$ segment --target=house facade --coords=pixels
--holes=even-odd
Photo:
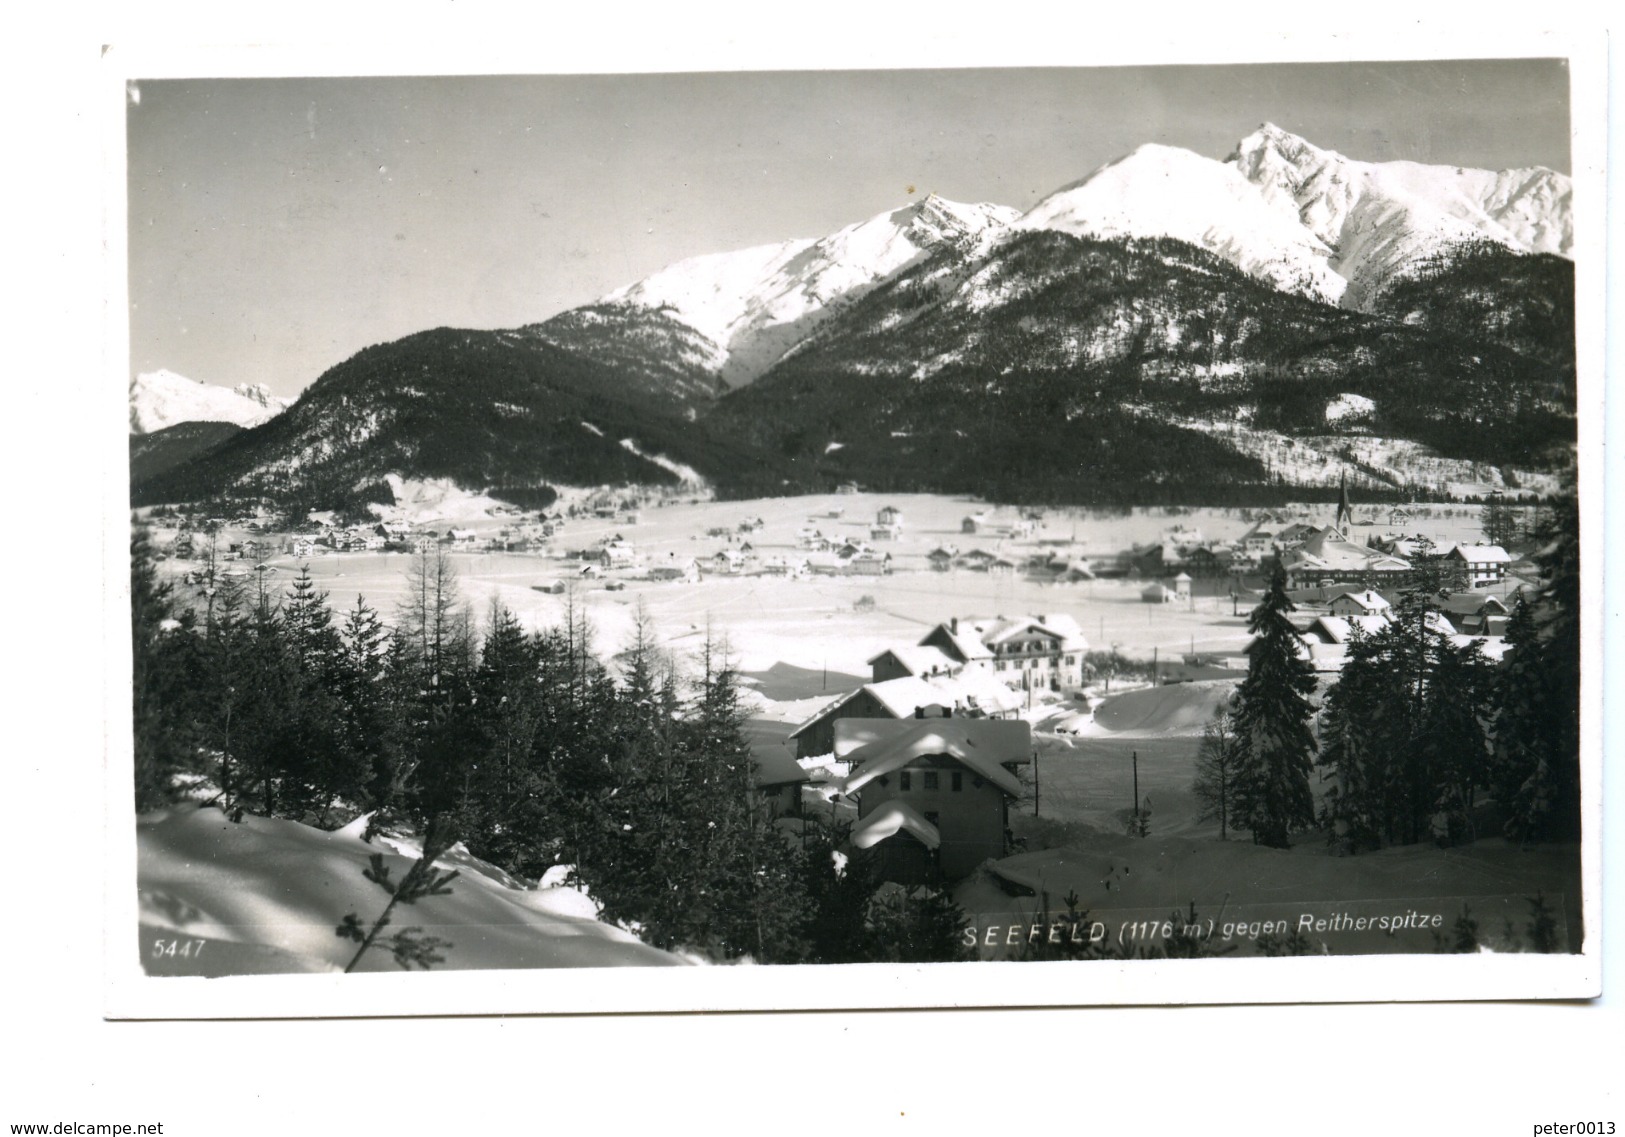
[[[1469,589],[1477,589],[1497,584],[1504,580],[1511,557],[1503,547],[1492,545],[1461,545],[1457,544],[1448,555],[1454,565],[1463,576]]]
[[[1020,799],[1023,786],[1017,771],[1031,759],[1031,726],[1022,720],[927,718],[883,723],[837,723],[835,754],[853,766],[840,791],[858,805],[858,820],[851,833],[852,843],[883,879],[910,885],[950,882],[967,876],[987,859],[1002,857],[1008,849],[1009,804]]]

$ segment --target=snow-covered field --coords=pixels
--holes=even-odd
[[[571,603],[586,611],[602,655],[611,656],[629,642],[638,609],[646,610],[656,636],[679,655],[699,650],[708,634],[725,644],[741,671],[765,671],[779,662],[817,672],[868,673],[867,660],[889,645],[915,643],[936,623],[953,617],[1061,613],[1074,617],[1094,650],[1116,649],[1131,657],[1174,659],[1187,652],[1233,653],[1246,646],[1245,603],[1237,616],[1224,580],[1197,580],[1192,604],[1144,604],[1138,595],[1144,583],[1111,579],[1060,585],[966,570],[932,572],[925,555],[939,544],[994,551],[1018,560],[1041,551],[1098,557],[1167,536],[1177,525],[1208,540],[1237,539],[1253,525],[1239,509],[1140,509],[1123,516],[1100,511],[1050,511],[1034,535],[962,534],[961,521],[986,503],[942,495],[832,495],[734,502],[678,502],[642,510],[637,524],[587,519],[567,522],[549,554],[452,553],[463,597],[479,620],[495,599],[508,607],[532,630],[560,625]],[[797,555],[797,531],[813,527],[832,539],[869,538],[870,522],[888,504],[902,511],[904,526],[898,539],[872,543],[893,557],[891,575],[795,578],[707,573],[699,584],[640,580],[650,567],[710,556],[748,540],[761,558]],[[319,555],[305,563],[336,609],[351,607],[358,595],[389,620],[406,597],[407,554],[353,552]],[[1407,530],[1427,532],[1439,545],[1482,537],[1477,506],[1418,506]],[[420,510],[419,522],[431,526],[438,516],[483,536],[513,523],[511,516],[490,516],[484,499],[453,499]],[[567,556],[620,533],[636,551],[638,564],[597,580],[581,577],[582,563]],[[286,552],[267,558],[271,588],[284,589],[300,565]],[[1388,531],[1386,509],[1356,506],[1356,516],[1376,532]],[[1331,522],[1332,505],[1284,511],[1321,524]],[[998,506],[990,514],[995,527],[1015,524],[1017,510]],[[548,595],[533,587],[549,581],[568,581],[569,593]],[[195,562],[169,560],[164,570],[175,575],[197,567]],[[764,525],[754,533],[738,534],[739,522],[758,517]],[[609,579],[624,581],[624,590],[606,590]],[[727,529],[731,537],[707,536],[712,529]]]

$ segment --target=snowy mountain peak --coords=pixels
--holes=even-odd
[[[1240,141],[1232,160],[1242,156],[1273,151],[1295,162],[1302,156],[1320,156],[1330,153],[1315,146],[1307,140],[1270,122],[1264,122],[1255,130]]]
[[[132,434],[152,433],[183,422],[204,421],[233,423],[246,428],[266,422],[291,404],[290,400],[273,395],[264,384],[241,384],[233,388],[196,381],[166,369],[138,374],[130,383],[130,429]]]
[[[1175,147],[1155,143],[1145,145],[1041,201],[1015,223],[1016,229],[1051,229],[1092,237],[1172,237],[1206,248],[1278,288],[1333,302],[1340,297],[1344,283],[1327,264],[1330,249],[1302,226],[1291,203],[1269,200],[1233,166]]]
[[[1294,210],[1302,226],[1333,251],[1332,265],[1349,283],[1343,303],[1367,308],[1385,284],[1401,277],[1420,261],[1457,243],[1487,239],[1523,253],[1544,252],[1567,256],[1572,252],[1571,183],[1566,176],[1540,167],[1498,171],[1400,161],[1362,162],[1316,146],[1268,122],[1242,140],[1228,161],[1274,207]]]
[[[1005,226],[1016,217],[1016,210],[989,204],[961,204],[930,194],[923,199],[844,228],[819,240],[804,239],[684,260],[606,296],[600,303],[658,310],[696,330],[714,345],[712,362],[731,386],[750,382],[808,334],[823,318],[942,244],[969,241]]]
[[[1170,145],[1147,144],[1049,196],[1020,218],[1014,229],[1045,228],[1098,237],[1173,237],[1201,246],[1276,287],[1349,307],[1369,308],[1383,288],[1431,256],[1468,241],[1490,240],[1521,252],[1571,253],[1570,179],[1544,168],[1492,171],[1404,162],[1364,163],[1320,147],[1268,121],[1242,139],[1224,163]]]

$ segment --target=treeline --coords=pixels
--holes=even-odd
[[[1433,838],[1450,844],[1477,837],[1475,814],[1481,793],[1495,801],[1505,835],[1516,840],[1577,839],[1580,833],[1579,697],[1580,691],[1578,516],[1573,500],[1558,505],[1538,536],[1543,585],[1531,598],[1520,594],[1504,636],[1511,652],[1504,665],[1492,665],[1473,642],[1459,649],[1429,627],[1430,593],[1421,587],[1401,600],[1398,619],[1379,634],[1354,638],[1340,681],[1328,692],[1323,715],[1323,768],[1337,780],[1323,807],[1338,835],[1354,849]]]
[[[1257,843],[1285,847],[1293,834],[1321,827],[1345,853],[1429,840],[1448,845],[1477,839],[1481,820],[1492,817],[1503,835],[1516,841],[1575,840],[1580,836],[1579,603],[1578,510],[1571,497],[1555,506],[1537,533],[1541,587],[1519,596],[1505,635],[1511,654],[1499,665],[1487,659],[1475,640],[1458,647],[1438,624],[1439,602],[1449,585],[1443,566],[1419,574],[1396,606],[1396,618],[1374,635],[1355,630],[1338,681],[1329,688],[1316,720],[1310,699],[1316,680],[1287,615],[1292,609],[1279,573],[1251,618],[1250,670],[1233,703],[1207,727],[1200,749],[1194,790],[1204,817],[1219,820],[1222,838],[1232,829],[1249,830]],[[1332,783],[1316,805],[1312,782],[1316,774]]]
[[[641,450],[693,466],[710,478],[770,492],[781,483],[777,467],[727,435],[690,420],[687,414],[692,400],[711,397],[693,382],[619,370],[604,359],[533,334],[439,328],[367,348],[321,375],[292,407],[268,422],[132,486],[132,505],[195,500],[221,495],[303,501],[311,509],[341,508],[355,500],[354,486],[373,483],[387,469],[408,478],[448,478],[468,487],[540,485],[554,481],[582,485],[676,485],[674,473],[620,445],[633,437]]]
[[[562,626],[531,634],[500,604],[492,606],[479,633],[445,554],[427,550],[415,556],[407,575],[408,595],[390,626],[360,598],[340,615],[304,571],[280,594],[221,576],[190,606],[158,579],[141,536],[132,550],[136,807],[142,811],[201,794],[231,815],[254,812],[331,829],[370,812],[373,826],[394,825],[464,843],[472,853],[522,878],[537,879],[555,865],[569,865],[613,921],[623,922],[651,944],[727,960],[747,955],[764,962],[920,961],[959,958],[963,916],[945,894],[891,894],[857,860],[842,863],[843,829],[809,820],[805,835],[787,839],[756,787],[756,769],[744,735],[737,676],[713,645],[698,660],[700,679],[685,685],[642,623],[615,676],[593,654],[584,614],[572,608]]]

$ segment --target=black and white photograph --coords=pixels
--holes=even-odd
[[[1583,388],[1578,337],[1570,60],[1534,57],[1063,67],[469,75],[127,77],[123,88],[128,330],[129,749],[120,776],[134,842],[108,956],[150,1015],[197,1006],[230,1016],[246,977],[393,976],[586,969],[515,1009],[563,1009],[613,967],[807,976],[774,986],[774,1006],[842,1005],[835,965],[881,964],[927,978],[881,1005],[1121,1001],[1091,976],[1181,975],[1180,1002],[1233,998],[1226,969],[1300,1000],[1344,998],[1342,963],[1378,957],[1446,984],[1492,958],[1516,966],[1505,994],[1587,995],[1596,863],[1586,841],[1597,705],[1582,699],[1584,532]],[[641,980],[623,1009],[691,1008],[690,977]],[[708,977],[705,1005],[761,1005]],[[944,995],[985,976],[1006,995]]]
[[[863,5],[517,5],[498,0],[252,5],[93,2],[19,9],[7,45],[12,360],[3,455],[13,511],[4,813],[8,1059],[0,1131],[38,1134],[1060,1132],[1577,1135],[1618,1132],[1620,873],[1611,872],[1625,792],[1608,771],[1620,612],[1616,401],[1606,398],[1625,341],[1608,326],[1620,239],[1607,179],[1621,114],[1607,16],[1579,6]]]

